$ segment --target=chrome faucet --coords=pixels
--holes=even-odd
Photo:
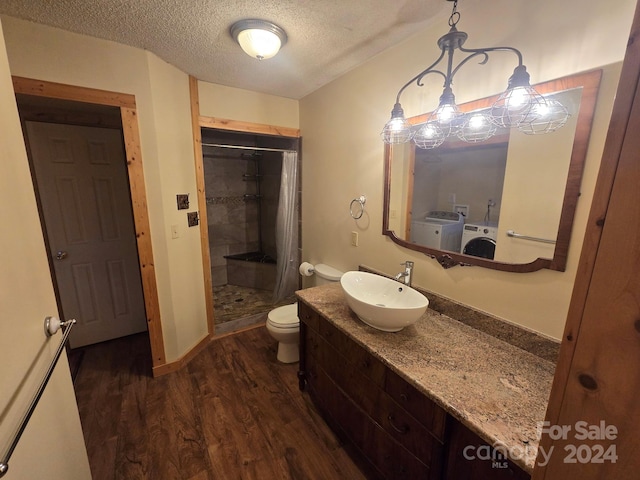
[[[403,283],[408,286],[411,286],[412,282],[412,272],[414,265],[414,261],[406,261],[400,265],[405,266],[405,270],[397,274],[394,278],[397,281]]]

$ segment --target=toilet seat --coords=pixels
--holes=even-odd
[[[282,306],[271,310],[268,314],[267,322],[273,326],[282,329],[294,329],[299,327],[299,319],[297,315],[297,302],[292,304]]]

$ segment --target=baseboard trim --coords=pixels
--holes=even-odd
[[[232,331],[226,332],[221,333],[213,336],[211,341],[213,341],[233,335],[250,330],[258,328],[265,327],[267,321],[261,321],[261,322],[246,326]]]
[[[207,334],[204,338],[177,360],[173,362],[167,363],[153,367],[152,372],[154,378],[168,374],[179,370],[186,366],[194,357],[207,347],[213,338],[211,335]]]

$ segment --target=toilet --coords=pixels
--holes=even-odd
[[[266,327],[271,336],[278,342],[277,360],[283,363],[293,363],[299,361],[299,319],[297,315],[297,302],[295,303],[275,308],[268,313]],[[317,264],[314,268],[315,286],[336,282],[338,282],[344,273],[330,266],[323,264]]]

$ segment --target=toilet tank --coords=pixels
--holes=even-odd
[[[315,264],[315,286],[327,284],[339,281],[344,272],[342,272],[328,265],[324,264]]]

